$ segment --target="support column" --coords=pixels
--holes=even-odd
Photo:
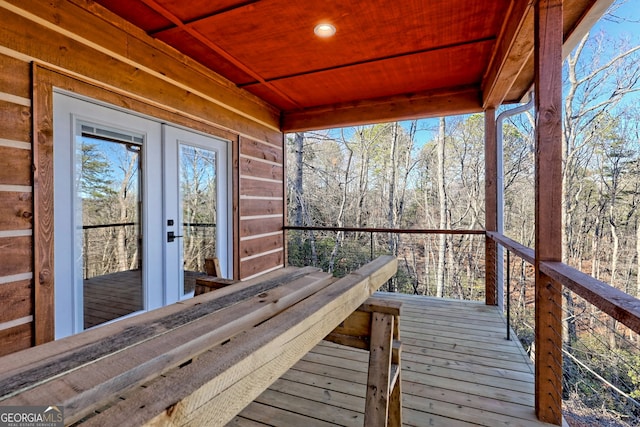
[[[495,108],[487,108],[484,113],[485,119],[485,231],[497,231],[497,213],[498,209],[497,202],[498,181],[497,168],[497,138]],[[485,241],[485,303],[488,305],[497,305],[497,245],[495,241],[486,236]]]
[[[535,238],[535,401],[537,418],[542,421],[558,425],[562,425],[562,297],[561,286],[539,270],[540,263],[546,261],[561,261],[562,151],[562,82],[563,0],[537,0],[535,10],[535,50],[536,126],[535,219],[536,223]]]

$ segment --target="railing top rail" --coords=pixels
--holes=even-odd
[[[345,227],[327,227],[323,226],[319,227],[313,226],[291,226],[287,225],[283,227],[286,230],[318,231],[335,231],[350,232],[383,233],[408,234],[460,234],[483,235],[485,234],[485,230],[452,230],[430,229],[406,229],[384,228]]]
[[[503,235],[496,232],[488,231],[487,230],[486,235],[490,238],[509,249],[509,250],[529,263],[533,265],[535,261],[535,253],[534,249],[530,248],[519,243]]]
[[[541,271],[559,283],[568,288],[605,313],[624,324],[635,332],[640,334],[640,299],[634,297],[612,286],[561,262],[540,262],[540,269]]]
[[[635,332],[640,334],[640,299],[626,293],[612,286],[561,262],[540,262],[540,271],[583,298],[603,312],[627,326]],[[535,257],[535,251],[507,237],[496,232],[486,232],[487,236],[505,247],[528,262],[534,265]]]

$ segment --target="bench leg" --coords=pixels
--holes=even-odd
[[[395,366],[398,371],[394,382],[393,383],[389,404],[389,416],[388,427],[402,427],[402,396],[401,373],[401,365],[400,361],[401,357],[401,345],[398,341],[394,341],[392,360],[392,366]]]
[[[364,425],[368,427],[386,427],[389,415],[389,406],[391,366],[394,325],[394,316],[389,314],[373,312],[371,322],[371,333],[369,367],[368,375],[364,421]]]

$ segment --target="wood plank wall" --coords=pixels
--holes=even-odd
[[[272,270],[284,265],[284,238],[281,227],[284,223],[284,153],[283,146],[260,142],[241,137],[239,158],[240,180],[240,261],[241,278],[249,278],[268,270]]]
[[[34,163],[40,141],[34,145],[34,132],[40,138],[52,138],[50,118],[52,85],[154,116],[160,119],[230,140],[233,144],[234,278],[246,278],[281,267],[284,263],[283,239],[284,207],[284,140],[279,128],[279,111],[154,39],[89,0],[69,0],[43,3],[38,0],[0,0],[0,98],[0,356],[52,339],[53,294],[45,294],[46,307],[36,305],[35,294],[41,284],[51,282],[52,271],[42,270],[52,231],[41,225],[51,218],[51,185],[34,187],[34,178],[53,180],[53,171]],[[36,104],[40,105],[38,123],[32,123]],[[34,259],[34,246],[45,243],[36,251],[42,259]]]
[[[33,211],[31,128],[31,85],[29,64],[21,60],[0,54],[0,247],[0,318],[0,354],[5,354],[31,345],[31,328],[33,320],[33,261],[32,257],[33,237],[32,227]]]

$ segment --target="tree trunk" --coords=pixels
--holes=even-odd
[[[294,225],[297,226],[303,226],[303,199],[304,195],[303,178],[303,161],[304,139],[304,133],[295,133],[294,137],[295,151],[295,169],[294,192],[294,204],[295,208]],[[299,244],[301,244],[301,236],[299,233]]]
[[[119,210],[119,219],[121,223],[128,222],[128,208],[127,190],[137,162],[138,162],[138,156],[136,155],[130,158],[122,182],[121,181],[118,194]],[[117,247],[118,271],[127,271],[129,265],[128,260],[128,254],[126,242],[126,231],[125,227],[118,227],[117,238]]]
[[[609,213],[610,230],[612,239],[611,271],[610,285],[615,287],[618,265],[619,239],[614,217],[614,213],[615,195],[612,198]],[[613,317],[609,317],[607,322],[608,328],[608,338],[610,349],[617,349],[617,339],[616,334],[617,322]]]
[[[345,144],[349,153],[347,163],[344,174],[344,182],[341,194],[341,201],[336,222],[337,227],[342,227],[344,226],[343,222],[345,209],[348,196],[348,184],[351,164],[353,156],[353,151]],[[344,239],[344,231],[337,231],[334,246],[331,253],[329,261],[328,272],[333,274],[335,266],[335,262],[338,251],[342,244]]]
[[[445,171],[445,136],[446,126],[445,117],[439,119],[439,128],[437,152],[438,167],[437,170],[438,194],[439,202],[439,214],[440,216],[439,227],[442,231],[446,228],[447,220],[447,209],[446,190],[444,177]],[[439,234],[438,263],[436,275],[436,297],[444,297],[446,259],[445,261],[446,249],[446,234]]]
[[[640,212],[638,215],[638,219],[636,223],[636,261],[637,265],[636,272],[636,294],[639,299],[640,297]]]
[[[395,207],[396,197],[396,178],[398,166],[397,156],[398,142],[398,124],[396,121],[392,126],[392,133],[390,155],[390,171],[388,197],[388,213],[387,218],[388,228],[392,229],[396,228],[396,211]],[[398,256],[398,235],[394,233],[389,233],[388,243],[390,254],[396,257]],[[389,280],[389,292],[397,292],[397,279],[394,277]]]
[[[396,188],[397,160],[398,132],[398,124],[397,122],[392,125],[392,133],[390,155],[390,165],[388,199],[388,209],[387,220],[388,228],[393,229],[396,225],[396,212],[395,208]],[[389,250],[392,255],[397,255],[396,234],[390,232],[389,239]]]
[[[361,228],[365,227],[364,220],[364,215],[365,201],[368,190],[369,181],[369,164],[370,160],[369,145],[364,136],[362,129],[359,133],[359,144],[361,148],[361,157],[359,175],[358,197],[356,215],[356,226]]]

